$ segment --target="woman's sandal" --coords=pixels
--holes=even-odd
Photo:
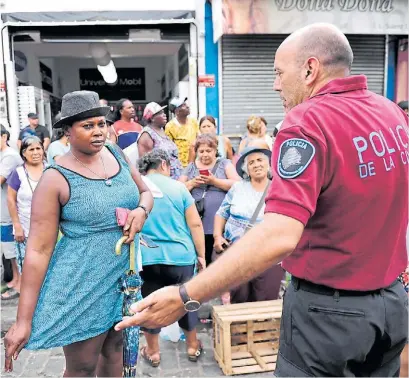
[[[188,357],[189,361],[193,362],[197,362],[199,358],[202,354],[203,350],[203,345],[201,341],[199,339],[198,341],[198,347],[196,351],[193,354],[189,354],[188,352]]]
[[[19,297],[20,295],[21,294],[14,289],[15,288],[11,288],[2,294],[1,295],[1,300],[5,301],[6,300],[11,300]]]
[[[160,365],[160,359],[158,360],[153,360],[151,356],[149,356],[146,352],[147,346],[143,346],[140,351],[140,354],[144,360],[148,362],[151,366],[156,368],[157,367]]]

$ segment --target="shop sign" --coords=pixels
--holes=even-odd
[[[128,98],[133,101],[146,101],[145,76],[145,68],[116,68],[118,79],[114,85],[107,84],[103,79],[99,71],[95,68],[79,70],[80,76],[80,89],[94,91],[98,93],[100,97],[110,101],[115,101],[124,98]]]
[[[199,75],[198,79],[198,83],[200,87],[204,87],[211,88],[215,86],[215,75],[213,74],[210,74],[206,75]]]
[[[327,12],[337,10],[344,12],[349,12],[357,10],[363,12],[373,12],[390,13],[393,9],[393,0],[277,0],[275,1],[278,11],[289,11],[295,9],[299,11],[322,11]]]
[[[43,89],[51,93],[53,92],[53,88],[52,71],[49,67],[44,64],[45,63],[40,62],[40,71],[41,77],[42,89]]]
[[[346,34],[375,34],[382,35],[386,34],[407,35],[409,31],[408,24],[409,16],[407,0],[259,0],[255,1],[249,0],[212,0],[214,37],[216,42],[222,34],[289,34],[298,29],[307,25],[318,22],[331,23],[338,27]]]

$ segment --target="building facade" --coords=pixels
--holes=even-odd
[[[1,10],[2,66],[0,70],[0,122],[11,127],[12,138],[16,139],[19,129],[27,123],[27,112],[39,113],[40,122],[50,128],[54,117],[59,110],[62,96],[68,92],[76,90],[95,90],[112,105],[121,98],[129,98],[136,106],[137,116],[141,117],[145,105],[151,101],[166,104],[172,96],[188,97],[192,115],[196,117],[205,113],[206,101],[204,88],[198,87],[198,76],[205,72],[204,51],[204,2],[200,0],[181,0],[174,2],[165,0],[137,1],[120,4],[115,4],[107,0],[72,0],[66,3],[51,2],[44,0],[33,2],[29,0],[4,0]],[[118,79],[111,82],[106,81],[100,69],[111,61]]]
[[[266,118],[271,128],[283,119],[283,110],[279,95],[273,90],[274,72],[274,54],[281,42],[292,32],[306,25],[317,22],[329,22],[339,27],[347,36],[354,52],[354,61],[351,74],[365,74],[368,78],[369,89],[379,94],[387,96],[392,100],[400,100],[407,95],[407,61],[408,5],[406,0],[279,0],[275,1],[263,0],[212,0],[211,7],[213,26],[213,42],[218,46],[218,114],[220,131],[232,137],[238,137],[245,132],[246,119],[252,114],[260,115]],[[206,61],[211,60],[208,54],[214,52],[214,48],[206,52]],[[395,68],[390,71],[390,61],[394,62]],[[402,46],[406,38],[406,51]],[[208,108],[216,107],[208,102]]]

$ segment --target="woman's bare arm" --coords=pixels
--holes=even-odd
[[[185,210],[185,215],[187,224],[190,230],[195,247],[196,251],[198,257],[203,258],[205,257],[205,245],[204,232],[202,222],[197,210],[195,204],[193,204]]]
[[[139,157],[143,156],[147,153],[153,150],[154,144],[152,139],[148,133],[147,132],[143,132],[141,136],[139,138],[137,142],[138,148]]]
[[[24,273],[22,276],[21,291],[17,316],[17,322],[23,322],[31,325],[33,314],[37,303],[38,297],[56,242],[58,233],[60,213],[60,207],[68,201],[69,193],[69,188],[67,183],[60,173],[54,170],[48,170],[43,175],[34,193],[32,203],[30,231],[27,243],[24,264]]]
[[[214,247],[218,253],[224,250],[224,244],[228,245],[228,243],[224,238],[223,236],[226,223],[227,223],[227,219],[224,218],[218,215],[215,215],[214,222],[214,229],[213,233],[214,241]]]
[[[224,137],[225,147],[226,153],[226,157],[227,159],[232,160],[234,156],[233,154],[233,150],[231,142],[229,138],[228,137]]]
[[[127,157],[126,159],[130,168],[132,177],[139,190],[140,196],[139,204],[144,206],[149,211],[151,211],[153,207],[153,198],[152,194],[147,186],[144,181],[143,181],[139,172],[129,161]]]
[[[246,143],[245,139],[244,139],[240,142],[238,150],[239,155],[242,151],[243,150],[244,150]]]
[[[24,242],[25,238],[24,231],[21,224],[18,214],[17,199],[17,191],[15,191],[12,187],[8,186],[7,191],[7,203],[10,216],[11,217],[14,230],[14,237],[15,241],[20,242]]]
[[[9,186],[8,185],[7,192],[7,203],[10,216],[12,220],[13,226],[16,227],[16,225],[20,224],[20,220],[18,215],[17,202],[17,193],[14,189]]]
[[[194,144],[191,144],[190,148],[189,149],[189,153],[188,162],[190,163],[194,162],[196,158],[196,154],[194,146]]]
[[[213,175],[209,176],[209,183],[214,186],[219,188],[227,192],[237,181],[240,181],[240,176],[237,174],[235,169],[233,165],[229,162],[226,166],[225,169],[226,179],[222,179],[214,177]]]
[[[128,215],[126,223],[123,229],[124,233],[129,238],[124,242],[128,244],[134,240],[136,234],[140,232],[147,218],[145,211],[139,206],[143,206],[149,213],[153,207],[153,198],[152,194],[147,186],[143,180],[138,170],[130,163],[129,159],[125,155],[125,158],[130,168],[131,175],[137,187],[140,194],[139,205],[137,208],[132,210]]]

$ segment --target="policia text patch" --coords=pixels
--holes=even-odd
[[[286,179],[298,177],[308,166],[312,160],[315,154],[315,147],[308,141],[303,139],[293,138],[284,141],[280,146],[278,162],[278,172],[281,177]]]

